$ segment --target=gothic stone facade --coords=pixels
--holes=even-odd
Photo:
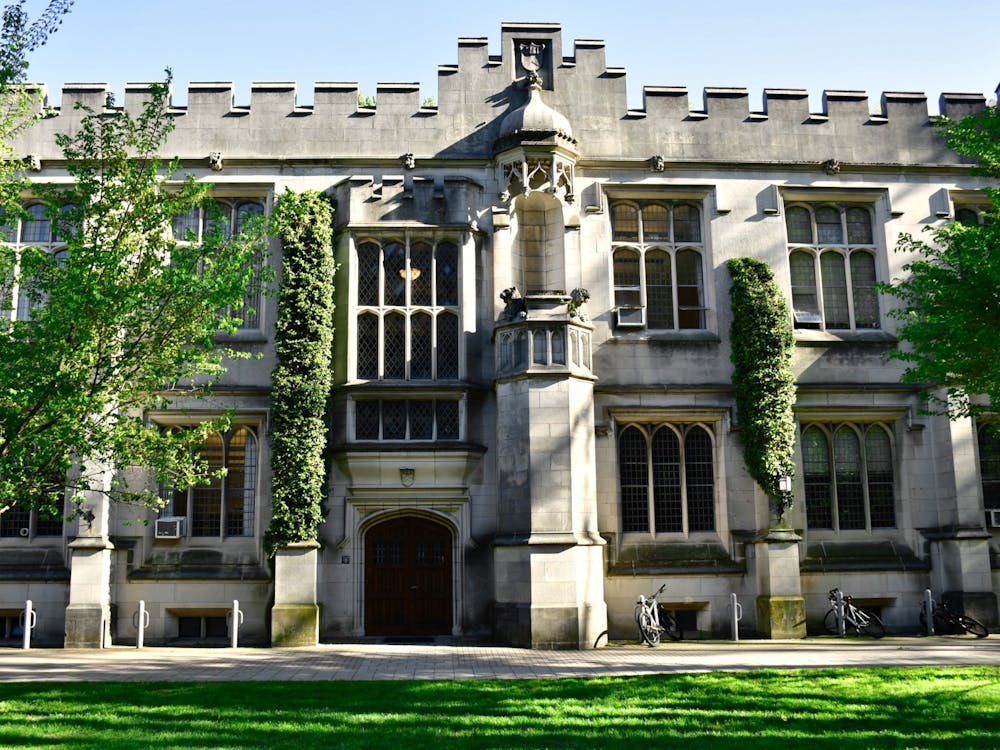
[[[883,356],[898,343],[876,282],[897,277],[907,259],[892,251],[900,234],[954,219],[980,220],[983,182],[935,134],[922,94],[885,93],[877,115],[863,91],[825,91],[822,113],[811,113],[804,90],[768,89],[758,112],[743,88],[710,88],[695,109],[685,88],[646,87],[642,110],[627,109],[624,70],[606,67],[603,42],[578,39],[568,55],[557,24],[503,24],[500,55],[490,55],[484,38],[460,38],[457,64],[440,67],[437,106],[423,106],[416,83],[380,83],[375,106],[360,106],[356,83],[317,83],[312,106],[300,106],[290,83],[255,83],[247,106],[236,106],[230,83],[192,83],[165,151],[213,189],[235,223],[244,212],[268,211],[284,190],[323,190],[337,198],[338,252],[335,384],[329,436],[335,453],[320,538],[267,560],[261,542],[269,515],[269,388],[277,298],[265,299],[240,332],[237,343],[262,357],[234,363],[214,399],[148,415],[164,425],[237,409],[236,427],[205,446],[213,462],[230,468],[225,483],[173,496],[159,520],[94,500],[92,522],[54,523],[17,510],[0,519],[0,638],[17,639],[19,613],[30,598],[38,615],[34,641],[85,646],[136,643],[139,601],[149,616],[145,643],[227,639],[234,599],[242,612],[241,642],[292,643],[364,636],[463,636],[542,648],[599,646],[607,638],[637,638],[632,609],[637,597],[667,583],[665,597],[690,635],[729,637],[731,593],[743,604],[742,635],[796,636],[821,627],[829,589],[838,586],[879,611],[891,631],[915,631],[924,589],[951,598],[995,628],[1000,580],[998,445],[974,423],[921,415],[918,391],[900,384],[901,367]],[[796,533],[772,535],[768,501],[744,469],[731,380],[727,260],[745,254],[768,262],[794,308],[797,440],[796,505],[786,517]],[[35,180],[59,180],[66,174],[53,135],[75,127],[74,101],[104,106],[105,85],[69,84],[57,115],[38,122],[19,147],[38,159]],[[981,95],[944,95],[943,113],[958,118],[983,106]],[[27,220],[12,241],[45,242],[44,229]],[[148,87],[129,84],[123,107],[137,110]]]

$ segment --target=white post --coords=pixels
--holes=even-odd
[[[924,609],[926,616],[926,623],[925,623],[927,635],[934,635],[935,633],[933,613],[934,609],[934,603],[931,590],[929,588],[924,591]]]
[[[144,630],[148,627],[150,620],[149,614],[145,607],[145,600],[139,600],[139,608],[137,612],[134,616],[134,624],[138,631],[136,648],[143,648],[144,642]]]
[[[738,624],[742,617],[742,605],[737,601],[737,597],[736,593],[731,593],[730,598],[732,617],[732,632],[734,641],[739,641],[739,635]]]
[[[238,600],[233,600],[232,604],[231,623],[231,647],[235,649],[238,645],[238,630],[243,622],[243,614],[240,610]]]
[[[845,634],[845,607],[843,593],[838,589],[836,592],[835,608],[838,634],[842,638]]]
[[[34,628],[37,622],[37,614],[32,605],[32,600],[27,599],[25,609],[22,615],[23,619],[23,643],[22,648],[26,650],[30,648],[31,636],[31,632]]]

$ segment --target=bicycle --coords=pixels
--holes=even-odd
[[[675,617],[658,602],[657,598],[665,590],[665,582],[654,594],[648,597],[640,594],[635,610],[635,618],[643,641],[653,648],[660,643],[661,637],[664,633],[672,640],[676,641],[682,639],[682,632],[680,626]]]
[[[985,638],[988,634],[988,630],[983,624],[971,617],[952,612],[944,602],[931,601],[934,634],[957,634],[968,633],[978,638]],[[926,632],[927,625],[926,608],[926,602],[921,603],[920,621],[922,632]]]
[[[843,620],[846,635],[849,629],[858,634],[866,634],[877,639],[885,635],[885,627],[881,620],[874,612],[860,608],[853,604],[852,596],[840,594],[843,606]],[[826,614],[824,621],[824,627],[829,634],[840,635],[837,597],[839,593],[839,588],[835,588],[829,591],[830,610]]]

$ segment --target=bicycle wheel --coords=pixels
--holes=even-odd
[[[662,630],[672,641],[678,641],[682,639],[682,632],[679,624],[674,616],[669,612],[661,607],[659,611],[659,618]]]
[[[638,625],[642,638],[649,646],[654,647],[658,645],[660,641],[660,630],[653,621],[652,617],[649,612],[643,610],[639,615]]]
[[[836,612],[832,607],[827,613],[824,620],[824,628],[827,633],[833,635],[839,635]],[[845,634],[846,632],[847,626],[845,622]]]
[[[638,625],[640,621],[640,616],[644,609],[641,604],[637,604],[634,611],[634,615],[636,624]]]
[[[985,626],[973,618],[962,615],[957,617],[958,624],[967,632],[977,638],[983,638],[988,635],[988,631]]]
[[[885,634],[885,629],[884,625],[878,616],[874,613],[868,610],[858,609],[857,612],[858,628],[859,632],[865,633],[876,639],[883,637]]]

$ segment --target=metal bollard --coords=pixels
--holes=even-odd
[[[732,616],[732,632],[734,641],[739,641],[739,635],[738,624],[742,617],[742,607],[737,600],[737,596],[736,593],[730,593],[730,600]]]
[[[35,627],[37,623],[37,613],[33,608],[33,604],[32,600],[28,599],[24,610],[21,615],[21,619],[23,631],[23,637],[22,648],[26,650],[30,649],[31,637],[31,632]]]
[[[139,600],[139,610],[133,614],[133,625],[138,629],[136,648],[143,648],[144,642],[144,631],[149,626],[150,618],[148,611],[146,610],[144,600]]]
[[[235,649],[238,645],[238,629],[243,623],[244,618],[243,613],[239,608],[239,604],[238,600],[233,600],[232,609],[230,616],[231,620],[230,628],[231,634],[231,647]]]
[[[929,588],[924,591],[924,610],[926,614],[926,631],[927,635],[934,635],[935,633],[933,618],[934,603],[931,590]]]
[[[841,638],[845,636],[845,619],[844,600],[843,593],[838,589],[836,593],[835,606],[838,634]]]

